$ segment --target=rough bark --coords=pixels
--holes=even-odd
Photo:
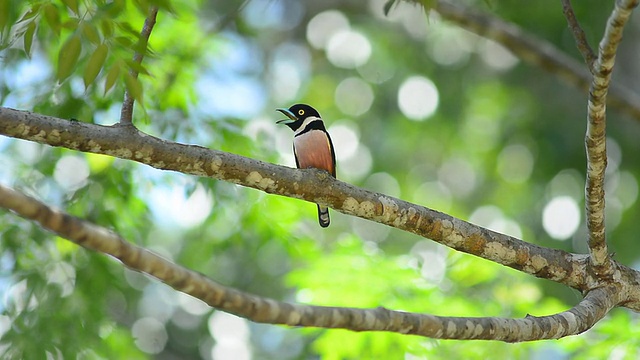
[[[10,209],[22,217],[35,221],[45,228],[84,247],[113,256],[127,266],[155,277],[177,290],[191,295],[218,309],[235,314],[256,322],[297,326],[350,329],[356,331],[384,331],[410,334],[442,339],[459,339],[496,340],[512,342],[559,338],[583,332],[590,328],[622,300],[621,286],[613,284],[591,290],[582,301],[570,310],[555,315],[538,317],[530,316],[520,319],[489,317],[446,317],[390,310],[383,307],[372,309],[345,308],[292,304],[259,297],[222,285],[200,274],[177,265],[143,248],[133,245],[111,231],[52,208],[19,192],[0,185],[0,206]]]

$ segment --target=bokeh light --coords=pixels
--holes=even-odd
[[[55,263],[51,264],[46,271],[47,281],[49,283],[57,284],[60,288],[61,291],[60,296],[63,297],[70,295],[73,291],[75,287],[76,275],[76,271],[74,267],[67,262],[60,261]]]
[[[384,172],[379,172],[373,174],[368,177],[363,186],[363,187],[367,189],[394,197],[398,198],[401,197],[401,190],[399,182],[393,176],[388,173]]]
[[[485,205],[487,206],[482,206],[474,210],[469,219],[470,222],[497,232],[518,238],[522,238],[522,231],[518,223],[504,215],[501,209],[492,205]]]
[[[272,28],[282,30],[288,30],[296,27],[299,23],[303,14],[303,8],[301,4],[297,2],[280,2],[268,0],[254,0],[246,3],[246,6],[242,9],[242,14],[249,24],[256,28]]]
[[[252,358],[250,346],[250,331],[246,320],[236,316],[224,312],[216,311],[209,318],[208,323],[209,331],[216,342],[212,350],[212,358],[218,360],[248,360]]]
[[[437,64],[444,66],[457,66],[465,63],[470,57],[470,55],[473,51],[473,44],[477,41],[478,37],[473,34],[456,27],[443,22],[433,26],[430,35],[429,42],[427,43],[430,56]]]
[[[276,103],[286,103],[293,102],[302,84],[303,80],[309,76],[311,60],[311,56],[307,47],[297,43],[288,43],[279,44],[273,52],[273,57],[270,68],[268,70],[268,84],[271,89],[271,95],[274,99]]]
[[[452,194],[448,187],[440,181],[431,181],[429,182],[424,182],[415,189],[413,195],[412,202],[432,208],[441,211],[446,212],[451,208],[452,202]]]
[[[332,126],[329,127],[328,131],[334,144],[338,144],[341,145],[334,148],[337,159],[346,159],[354,156],[360,144],[359,139],[359,134],[356,126],[353,122],[347,121],[340,121],[338,122],[334,122]]]
[[[73,191],[85,185],[90,172],[89,167],[85,159],[82,157],[74,155],[66,155],[59,159],[55,165],[54,174],[54,179],[62,188],[68,191]]]
[[[372,51],[371,45],[366,36],[359,32],[351,30],[341,30],[332,35],[326,47],[327,55],[328,60],[336,67],[351,69],[362,65],[366,63],[371,55]]]
[[[575,199],[582,198],[584,195],[584,176],[576,170],[572,169],[566,169],[559,172],[551,181],[547,186],[546,192],[549,199],[550,198],[564,195],[569,196]]]
[[[373,163],[373,159],[370,151],[367,146],[359,145],[352,157],[342,158],[338,163],[337,174],[338,172],[338,177],[344,181],[351,182],[359,181],[368,174],[370,173]]]
[[[606,173],[607,175],[617,171],[622,160],[622,151],[619,145],[616,140],[610,137],[606,137],[607,160],[607,164]]]
[[[433,115],[438,106],[439,98],[438,92],[436,86],[428,79],[422,76],[412,76],[405,80],[401,85],[398,92],[398,105],[402,113],[410,120],[421,121],[426,119]]]
[[[335,96],[335,103],[342,112],[348,115],[357,116],[361,115],[369,110],[374,100],[374,94],[370,85],[359,78],[352,77],[344,79],[340,82],[336,89]]]
[[[481,44],[478,49],[478,52],[482,60],[490,67],[496,70],[505,71],[515,66],[520,60],[512,54],[509,50],[500,44],[492,40],[484,39],[479,43]]]
[[[532,173],[534,162],[532,153],[526,146],[519,144],[514,144],[505,147],[498,156],[497,163],[497,169],[499,174],[505,181],[513,183],[521,183],[527,181]]]
[[[431,241],[422,240],[416,243],[410,251],[411,254],[418,257],[422,265],[420,268],[420,273],[423,278],[434,284],[440,284],[444,279],[446,271],[446,257],[448,253],[447,248]]]
[[[345,15],[341,12],[336,10],[328,10],[315,15],[309,22],[306,31],[306,36],[309,43],[316,49],[325,49],[329,40],[334,34],[336,32],[350,28],[349,21]]]
[[[438,171],[438,179],[449,188],[450,188],[453,195],[461,198],[469,195],[476,188],[476,173],[475,171],[469,162],[462,158],[455,157],[447,160],[444,162]]]
[[[622,171],[619,174],[618,185],[615,190],[615,193],[617,197],[621,202],[624,208],[627,209],[631,207],[636,201],[638,196],[638,183],[636,177],[631,173],[627,171]]]
[[[149,197],[152,211],[162,224],[173,224],[185,227],[192,227],[201,224],[210,214],[213,208],[214,200],[210,190],[206,189],[198,183],[192,193],[187,196],[184,187],[174,184],[174,186],[159,186],[152,188]]]
[[[149,354],[159,354],[164,348],[168,339],[168,335],[163,324],[156,319],[150,317],[147,317],[136,320],[130,329],[135,340],[136,346],[142,351]]]
[[[559,240],[565,240],[572,236],[576,231],[580,223],[580,210],[575,200],[569,196],[558,196],[550,200],[543,209],[542,220],[543,226],[548,235],[554,239]]]

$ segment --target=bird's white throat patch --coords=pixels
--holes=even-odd
[[[318,117],[313,116],[309,116],[304,120],[302,124],[298,129],[294,131],[294,136],[298,135],[300,133],[305,130],[308,125],[312,122],[317,120],[322,121],[322,119]]]

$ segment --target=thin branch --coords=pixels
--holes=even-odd
[[[223,29],[224,29],[235,21],[236,21],[242,11],[244,10],[251,0],[244,0],[234,9],[233,9],[228,13],[222,16],[217,20],[216,24],[207,31],[208,33],[213,34],[218,32]]]
[[[608,277],[612,272],[611,261],[608,253],[605,235],[605,203],[604,184],[607,161],[606,148],[606,100],[612,71],[618,46],[621,41],[624,27],[630,16],[632,11],[638,4],[638,0],[620,0],[615,2],[615,7],[608,20],[604,36],[600,43],[598,57],[594,65],[594,75],[590,88],[588,106],[588,121],[585,139],[587,158],[587,176],[585,188],[587,225],[589,230],[588,242],[592,263],[597,271]]]
[[[574,37],[578,49],[582,55],[590,71],[593,72],[594,64],[597,57],[588,42],[584,31],[580,25],[576,17],[571,4],[571,0],[562,0],[563,12]]]
[[[559,338],[584,332],[605,316],[620,300],[620,286],[614,285],[593,290],[574,308],[555,315],[540,317],[527,316],[523,319],[493,318],[444,317],[395,311],[380,307],[373,309],[361,309],[290,304],[256,296],[220,284],[198,273],[175,264],[143,248],[131,244],[112,231],[51,208],[41,202],[12,189],[0,185],[0,206],[8,208],[23,217],[37,222],[43,227],[86,248],[113,256],[129,267],[153,276],[177,290],[191,295],[218,309],[232,313],[256,322],[297,326],[347,329],[357,331],[386,331],[444,339],[472,339],[514,342]]]
[[[137,45],[138,50],[134,53],[133,62],[137,64],[141,64],[145,54],[149,38],[155,24],[158,11],[158,7],[152,6],[146,19],[140,34],[139,41]],[[125,87],[125,92],[124,99],[121,110],[120,123],[122,125],[132,125],[132,118],[135,98]],[[137,70],[132,67],[129,72],[133,79],[137,79],[139,74]]]
[[[562,80],[585,91],[589,91],[592,77],[591,73],[579,62],[568,56],[549,42],[534,36],[518,26],[491,15],[479,12],[471,8],[466,7],[443,0],[438,0],[435,9],[443,18],[455,23],[464,28],[481,36],[494,40],[507,48],[525,62],[557,75]],[[636,120],[640,121],[640,96],[622,86],[614,84],[609,89],[608,104],[627,114]]]

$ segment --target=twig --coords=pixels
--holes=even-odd
[[[482,13],[470,8],[455,4],[445,0],[438,0],[435,10],[444,18],[457,24],[466,29],[479,35],[493,40],[503,45],[525,62],[557,75],[562,80],[587,92],[589,90],[592,77],[591,73],[579,62],[568,56],[549,42],[534,36],[516,25],[505,21],[497,17]],[[609,105],[619,109],[636,120],[640,121],[640,96],[620,85],[614,84],[609,89],[608,99]]]
[[[112,231],[54,209],[39,201],[12,189],[0,185],[0,206],[12,210],[20,216],[37,222],[41,226],[83,247],[113,256],[128,267],[149,274],[177,290],[191,295],[218,309],[246,318],[255,322],[296,326],[347,329],[357,331],[386,331],[444,339],[464,339],[495,340],[514,342],[559,338],[584,332],[593,326],[621,301],[621,286],[616,284],[594,289],[589,292],[583,300],[572,309],[555,315],[540,317],[528,316],[522,319],[487,317],[476,318],[462,317],[445,317],[396,311],[380,307],[373,309],[364,309],[290,304],[253,295],[220,284],[200,274],[173,263],[145,249],[129,243]]]
[[[158,7],[152,6],[146,19],[142,29],[136,51],[133,58],[134,63],[141,64],[146,50],[149,38],[155,24],[158,11]],[[121,110],[120,124],[125,125],[132,125],[132,119],[134,103],[135,99],[130,93],[128,89],[125,88],[125,92],[124,99]],[[130,74],[134,79],[137,79],[139,74],[137,70],[131,67]]]
[[[243,0],[237,7],[226,14],[220,17],[216,23],[207,32],[212,34],[217,32],[225,28],[230,24],[237,19],[240,13],[244,10],[251,0]]]
[[[618,0],[607,22],[604,36],[600,43],[598,57],[594,65],[594,74],[590,88],[588,106],[588,121],[585,139],[587,158],[587,176],[585,188],[587,225],[589,230],[588,242],[592,264],[596,271],[606,276],[612,273],[611,259],[608,253],[605,235],[605,206],[604,181],[607,162],[606,147],[606,100],[612,71],[618,46],[622,38],[623,30],[633,10],[638,4],[638,0]]]
[[[572,8],[571,0],[562,0],[563,8],[563,12],[575,39],[578,50],[579,50],[588,66],[590,72],[593,72],[594,67],[594,63],[597,58],[593,50],[588,43],[585,33],[578,21]]]

